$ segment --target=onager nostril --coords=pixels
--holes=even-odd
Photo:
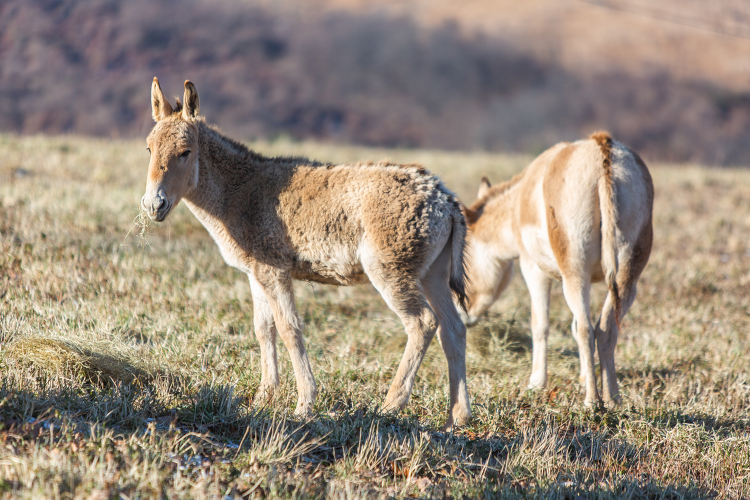
[[[151,203],[151,205],[152,211],[155,212],[159,211],[166,203],[166,199],[161,197],[156,199]]]

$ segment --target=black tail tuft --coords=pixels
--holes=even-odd
[[[461,309],[468,313],[468,299],[465,290],[465,285],[464,281],[459,281],[451,279],[450,278],[449,285],[454,294],[455,294]]]

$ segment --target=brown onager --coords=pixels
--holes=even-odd
[[[594,364],[594,348],[596,343],[601,365],[603,401],[609,405],[620,403],[614,356],[620,322],[635,299],[637,281],[648,260],[652,244],[653,185],[648,169],[638,155],[602,131],[587,139],[572,143],[560,143],[545,151],[521,173],[505,183],[492,187],[486,178],[482,178],[477,201],[465,211],[469,228],[467,265],[469,309],[466,324],[472,326],[506,288],[512,275],[513,259],[517,258],[531,297],[531,325],[533,341],[532,366],[529,388],[541,388],[547,384],[547,339],[549,331],[549,296],[552,279],[561,280],[565,299],[574,316],[572,331],[579,347],[582,384],[585,388],[585,404],[590,405],[599,401]],[[591,282],[606,281],[608,292],[599,321],[595,326],[591,323],[590,306]]]
[[[297,414],[310,414],[316,395],[316,386],[302,336],[302,323],[295,307],[292,279],[339,285],[371,282],[404,324],[408,339],[404,354],[383,405],[384,410],[402,410],[408,402],[417,370],[436,331],[448,362],[450,393],[447,427],[465,424],[471,418],[465,366],[466,331],[453,302],[453,293],[463,303],[465,278],[463,261],[466,224],[457,200],[434,175],[415,165],[376,164],[330,165],[299,158],[267,158],[228,138],[199,116],[199,98],[193,83],[185,81],[184,102],[171,107],[155,78],[151,88],[152,113],[156,124],[146,140],[151,155],[146,192],[140,204],[152,219],[162,222],[181,199],[214,238],[226,263],[249,275],[254,307],[254,325],[261,352],[262,377],[256,400],[268,396],[279,384],[276,351],[277,332],[290,353],[298,390]]]

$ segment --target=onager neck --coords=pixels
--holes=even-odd
[[[506,182],[493,186],[481,197],[474,202],[466,211],[466,218],[474,234],[474,238],[488,243],[492,242],[492,247],[500,259],[512,259],[519,256],[519,250],[514,237],[514,208],[518,203],[519,185],[526,171],[526,169]]]
[[[199,133],[199,151],[198,179],[196,187],[185,195],[184,200],[193,213],[205,224],[205,217],[209,214],[215,217],[221,216],[228,205],[230,197],[227,192],[228,184],[237,185],[256,170],[258,163],[264,158],[240,143],[225,136],[202,120],[197,122]]]

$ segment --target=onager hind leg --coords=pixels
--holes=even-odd
[[[421,281],[428,301],[438,319],[438,338],[447,360],[449,372],[450,394],[448,417],[445,428],[449,428],[455,425],[461,426],[467,424],[471,417],[470,402],[467,386],[465,361],[466,343],[466,329],[453,302],[452,293],[449,286],[449,280],[451,260],[451,242],[450,239]]]
[[[249,278],[253,300],[253,317],[255,334],[260,346],[261,360],[261,383],[255,397],[255,404],[262,402],[274,393],[279,384],[276,344],[277,329],[274,322],[272,310],[262,286],[253,276],[249,274]]]
[[[618,322],[615,317],[615,305],[612,293],[608,292],[596,329],[596,341],[600,362],[602,378],[602,395],[604,403],[608,406],[612,407],[621,403],[616,375],[614,355],[619,333]],[[619,322],[623,319],[634,302],[637,292],[637,282],[647,263],[651,248],[651,230],[650,225],[641,235],[633,249],[627,248],[620,251],[621,272],[617,275],[617,282],[621,300],[621,308]]]
[[[431,341],[438,327],[438,319],[426,300],[418,279],[405,276],[396,276],[397,271],[383,269],[381,266],[365,264],[365,270],[372,284],[380,293],[391,310],[397,314],[404,325],[408,338],[405,351],[382,407],[383,411],[398,411],[403,409],[407,404],[411,394],[416,374]]]
[[[273,319],[279,334],[289,352],[295,374],[298,396],[296,415],[305,416],[311,414],[316,394],[316,386],[311,367],[304,345],[302,324],[296,309],[292,284],[292,278],[285,272],[270,268],[265,268],[254,277],[258,287],[265,297],[273,314]],[[266,350],[266,356],[271,354]],[[263,346],[261,352],[263,357]]]
[[[594,329],[590,317],[590,292],[591,284],[589,280],[577,276],[568,279],[563,275],[563,290],[566,301],[574,317],[572,325],[572,331],[578,345],[581,368],[581,383],[585,390],[584,406],[594,406],[599,402],[594,363],[595,342]]]
[[[596,326],[596,343],[600,362],[602,382],[602,398],[605,405],[612,407],[621,403],[615,369],[614,354],[619,332],[613,295],[611,291],[607,293],[600,318]],[[624,300],[622,306],[621,319],[626,311]],[[635,288],[633,287],[633,299],[635,294]]]
[[[531,326],[533,342],[532,359],[532,372],[530,376],[528,388],[533,390],[546,387],[548,377],[547,370],[547,346],[549,330],[549,313],[551,278],[534,263],[521,257],[519,264],[531,298]]]

